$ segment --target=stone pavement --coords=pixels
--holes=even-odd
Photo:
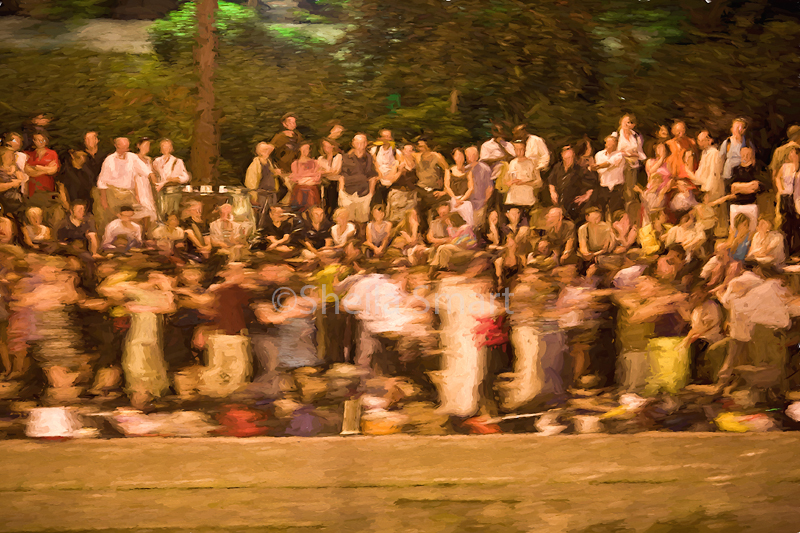
[[[335,438],[179,439],[149,438],[58,442],[0,441],[0,531],[147,531],[168,532],[242,531],[521,532],[742,532],[797,533],[800,529],[800,433],[748,434],[646,433],[634,435],[595,435],[543,437],[520,435],[421,437],[404,436]]]

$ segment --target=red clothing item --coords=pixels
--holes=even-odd
[[[35,150],[27,152],[28,160],[26,164],[31,167],[36,166],[46,166],[54,162],[57,164],[56,172],[50,175],[30,176],[28,183],[28,194],[29,196],[39,191],[50,192],[55,192],[55,182],[54,177],[60,167],[58,156],[54,150],[47,148],[43,156],[39,158]]]

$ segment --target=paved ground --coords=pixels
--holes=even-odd
[[[660,434],[538,437],[531,435],[285,439],[127,439],[51,443],[28,441],[0,441],[0,531],[147,531],[168,532],[242,531],[521,532],[700,532],[731,533],[749,531],[798,533],[800,524],[800,433],[748,435]]]

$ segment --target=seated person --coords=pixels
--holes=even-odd
[[[385,209],[383,205],[374,205],[371,211],[371,221],[367,224],[366,231],[366,239],[364,244],[366,256],[370,258],[380,258],[386,251],[389,245],[392,226],[391,222],[385,220]]]
[[[86,202],[81,199],[72,203],[68,216],[63,220],[56,233],[56,238],[60,244],[81,250],[88,250],[94,256],[98,256],[98,241],[94,220],[86,214],[87,206]]]
[[[656,209],[651,214],[650,222],[642,227],[638,233],[638,241],[642,249],[642,253],[647,256],[654,256],[663,251],[666,234],[672,225],[667,223],[667,214],[661,209]]]
[[[214,221],[210,224],[210,239],[212,247],[219,248],[221,252],[228,255],[242,248],[247,242],[246,228],[245,225],[234,220],[233,215],[233,206],[226,203],[218,207],[219,215],[218,219]]]
[[[42,223],[43,219],[43,214],[41,208],[35,207],[31,207],[26,212],[27,223],[22,228],[23,239],[27,247],[37,250],[42,250],[52,241],[50,228]]]
[[[759,265],[771,267],[779,269],[784,265],[785,260],[784,239],[780,231],[773,231],[773,224],[770,219],[763,215],[759,217],[756,231],[753,235],[751,245],[746,257],[746,262]]]
[[[142,245],[142,230],[141,226],[133,221],[135,212],[132,206],[126,205],[120,207],[117,218],[108,224],[105,230],[102,246],[103,250],[115,251],[119,252],[122,251],[126,252],[134,248],[140,248]],[[113,244],[120,237],[124,237],[124,244],[123,248],[118,247],[120,243]]]
[[[733,230],[729,235],[727,244],[731,258],[735,261],[742,262],[745,260],[750,247],[752,237],[751,232],[751,221],[749,216],[744,213],[739,213],[735,215],[733,222]]]
[[[13,245],[15,240],[14,224],[11,219],[5,216],[0,216],[0,245]]]
[[[407,257],[409,262],[413,266],[419,264],[422,256],[427,250],[420,231],[419,215],[416,209],[409,209],[405,211],[403,219],[394,231],[394,237],[391,242],[389,251],[395,256],[400,255]]]
[[[576,264],[578,260],[576,252],[576,236],[574,223],[564,218],[563,209],[559,207],[554,207],[547,211],[545,218],[545,225],[543,239],[547,241],[551,249],[556,256],[559,265],[563,265]]]
[[[282,207],[278,206],[270,206],[268,216],[264,222],[264,226],[261,233],[264,238],[267,251],[274,251],[286,254],[291,253],[294,249],[294,226],[289,216],[285,214]]]
[[[198,261],[209,256],[212,249],[211,241],[209,236],[210,230],[209,224],[203,219],[202,212],[203,206],[201,202],[193,199],[184,211],[182,225],[185,233],[186,241],[185,239],[186,252],[194,259]]]
[[[578,231],[579,253],[580,257],[585,261],[593,262],[599,257],[608,254],[612,252],[616,243],[613,234],[611,226],[607,223],[603,221],[600,209],[596,207],[591,207],[586,210],[585,217],[587,222],[581,226]]]
[[[177,248],[182,248],[183,242],[185,238],[185,231],[179,226],[180,222],[177,214],[170,214],[167,218],[166,224],[159,225],[153,232],[152,236],[156,241],[157,245],[160,250],[169,250],[173,251]]]
[[[613,254],[624,254],[631,250],[635,245],[638,234],[638,231],[635,225],[631,224],[629,216],[625,211],[618,211],[613,215],[612,232],[616,242]]]
[[[305,224],[304,233],[304,245],[308,254],[303,253],[313,258],[321,253],[330,252],[333,245],[333,240],[331,236],[331,224],[325,217],[324,209],[318,206],[313,206],[308,211],[308,219]]]
[[[702,247],[706,240],[706,234],[702,226],[696,222],[694,212],[691,211],[683,215],[679,224],[669,229],[666,234],[664,240],[664,245],[668,248],[674,244],[679,244],[689,255],[690,259],[702,251]]]
[[[430,224],[428,234],[428,241],[431,245],[430,258],[430,275],[434,274],[437,270],[448,268],[451,264],[465,262],[474,255],[471,249],[476,245],[477,241],[472,233],[470,226],[457,214],[451,214],[449,204],[441,204],[436,208],[437,216]]]
[[[556,267],[559,258],[557,253],[551,247],[550,242],[546,239],[540,239],[536,245],[536,249],[528,255],[527,261],[527,265],[541,271],[549,271]]]
[[[356,242],[357,229],[354,223],[350,221],[350,213],[348,209],[344,208],[338,208],[334,213],[334,219],[335,223],[331,228],[331,237],[333,241],[333,248],[336,253],[342,255],[347,258],[353,259],[359,255],[355,240]]]

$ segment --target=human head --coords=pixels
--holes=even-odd
[[[321,223],[324,219],[324,210],[319,206],[312,206],[309,210],[309,217],[312,222],[317,224]]]
[[[37,133],[33,135],[33,142],[34,146],[38,149],[45,148],[48,146],[48,139],[46,135],[42,133]]]
[[[790,140],[795,142],[800,141],[800,125],[795,125],[790,126],[787,130],[787,136]]]
[[[162,155],[168,156],[173,153],[174,148],[173,144],[171,140],[167,138],[160,140],[159,147]]]
[[[202,212],[203,204],[198,200],[191,200],[188,204],[185,210],[185,213],[190,216],[195,216],[199,217],[202,216]]]
[[[630,113],[623,115],[620,119],[619,124],[621,129],[626,130],[631,130],[635,127],[636,123],[636,118],[634,114]]]
[[[575,153],[571,145],[564,145],[561,150],[561,158],[565,164],[570,165],[574,162],[575,157]]]
[[[329,134],[330,139],[335,139],[341,136],[345,129],[341,124],[337,123],[336,123],[331,126],[331,128]]]
[[[521,218],[521,213],[519,208],[513,207],[506,211],[506,216],[510,223],[518,223]]]
[[[452,153],[454,162],[458,165],[462,165],[465,162],[466,158],[464,152],[461,148],[455,148]]]
[[[408,157],[412,156],[415,152],[415,148],[413,144],[414,143],[407,143],[402,147],[402,151],[405,156]]]
[[[366,148],[368,142],[367,137],[364,133],[359,133],[354,136],[352,143],[352,145],[356,152],[362,153]]]
[[[547,227],[553,227],[563,220],[563,210],[559,207],[554,207],[549,209],[546,215],[545,220]]]
[[[758,219],[757,230],[762,233],[766,233],[773,230],[773,222],[769,217],[765,215],[761,215]]]
[[[683,137],[686,133],[686,127],[684,121],[676,121],[672,127],[672,133],[674,137],[678,138]]]
[[[5,135],[5,143],[7,147],[14,151],[19,151],[22,147],[22,137],[19,133],[13,132]]]
[[[295,130],[297,125],[296,116],[292,113],[287,113],[282,117],[281,122],[284,128],[291,131]]]
[[[524,141],[518,140],[519,141],[514,141],[513,147],[514,145],[515,156],[519,158],[524,157],[526,149],[526,145]]]
[[[85,201],[79,200],[72,203],[70,209],[72,217],[78,220],[83,220],[86,213],[86,205]]]
[[[174,214],[170,214],[167,218],[167,226],[174,229],[178,227],[180,223],[179,219],[177,215],[177,214],[172,213]]]
[[[444,203],[446,204],[440,204],[440,205],[436,207],[436,211],[439,218],[444,218],[448,216],[450,212],[450,208],[448,204]]]
[[[69,154],[70,153],[72,164],[76,168],[81,168],[86,161],[87,157],[86,152],[78,150],[70,150]]]
[[[608,152],[615,152],[618,144],[618,140],[617,137],[613,135],[610,135],[605,138],[605,150]]]
[[[430,149],[428,142],[428,138],[425,137],[421,138],[417,141],[417,147],[419,151],[419,152],[424,153],[429,151]]]
[[[282,218],[284,213],[283,208],[279,205],[274,205],[269,207],[269,213],[270,217],[274,219],[278,219]],[[229,206],[228,212],[233,208]],[[228,203],[224,205],[229,205]]]
[[[151,145],[151,139],[148,137],[143,137],[138,140],[136,144],[138,153],[141,155],[148,155]]]
[[[479,152],[476,146],[471,146],[465,149],[465,156],[469,164],[473,164],[479,160]]]
[[[697,136],[697,144],[700,149],[704,150],[710,147],[713,141],[708,131],[703,129]]]
[[[30,225],[41,225],[42,221],[43,214],[41,209],[37,207],[32,207],[27,209],[26,214],[26,219]]]
[[[220,219],[229,219],[231,216],[233,207],[230,203],[221,204],[218,208]]]
[[[788,156],[788,160],[791,162],[796,164],[796,163],[800,162],[800,148],[794,148],[790,149]]]
[[[656,137],[660,139],[668,139],[669,137],[669,130],[666,125],[660,125],[657,131],[657,133]]]
[[[114,141],[115,148],[117,153],[121,155],[126,153],[129,151],[129,147],[130,143],[128,138],[124,137],[117,137]]]
[[[260,142],[256,145],[255,152],[259,158],[260,157],[265,159],[270,156],[274,149],[274,145],[264,142]]]
[[[118,218],[126,221],[131,219],[134,214],[134,209],[130,206],[124,205],[119,208],[118,214]]]
[[[499,213],[498,211],[493,209],[488,213],[487,217],[487,221],[491,224],[495,224],[495,225],[499,223]]]
[[[731,128],[731,133],[734,135],[743,135],[747,128],[747,120],[741,117],[738,117],[733,120]]]
[[[310,157],[311,148],[311,144],[308,142],[304,142],[300,147],[300,155],[304,157]]]
[[[753,149],[749,147],[742,147],[740,151],[741,163],[742,166],[749,166],[755,163],[755,155]]]
[[[388,129],[381,129],[379,132],[379,137],[381,141],[386,142],[391,142],[393,139],[392,135],[392,131]]]
[[[502,126],[498,124],[493,124],[492,127],[492,134],[493,138],[497,140],[501,140],[505,138],[505,135],[504,130]]]
[[[323,153],[326,155],[335,155],[338,151],[338,147],[332,140],[328,139],[324,139],[321,144]]]
[[[630,224],[630,220],[628,215],[626,211],[622,210],[617,210],[614,214],[612,218],[614,223]]]
[[[87,148],[92,149],[98,146],[99,142],[99,138],[96,131],[87,131],[84,136],[84,143]]]
[[[381,204],[373,206],[371,213],[373,220],[380,222],[385,218],[385,207]]]
[[[588,223],[596,224],[600,222],[602,217],[601,213],[599,208],[594,207],[589,207],[585,212],[585,217]]]
[[[335,221],[338,225],[344,226],[348,223],[349,219],[349,212],[344,208],[339,208],[335,210],[333,217]]]
[[[750,220],[748,216],[742,213],[738,213],[734,219],[734,226],[737,230],[742,229],[749,230]]]

